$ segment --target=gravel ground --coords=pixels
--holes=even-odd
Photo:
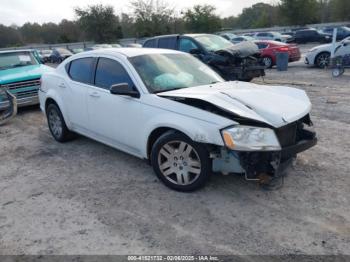
[[[246,182],[242,176],[234,175],[225,176],[214,175],[207,187],[202,190],[188,194],[171,191],[160,183],[146,162],[83,137],[65,144],[56,143],[50,135],[45,119],[37,107],[20,110],[18,116],[0,128],[0,254],[198,254],[346,254],[350,255],[350,200],[349,195],[350,177],[350,69],[342,78],[334,79],[330,76],[330,71],[308,68],[301,62],[291,64],[288,72],[278,72],[274,69],[269,70],[264,80],[259,79],[254,82],[292,86],[306,90],[313,103],[312,117],[320,140],[317,146],[301,154],[285,179],[284,185],[280,190],[264,191],[252,182]]]

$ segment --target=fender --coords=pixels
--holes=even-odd
[[[152,118],[146,123],[144,135],[141,142],[144,146],[141,153],[147,159],[147,152],[148,140],[150,136],[153,131],[159,128],[167,128],[174,129],[183,133],[194,141],[201,143],[212,144],[220,146],[224,146],[224,144],[221,136],[220,129],[227,127],[225,126],[221,126],[192,118],[187,116],[182,115],[173,113],[166,112],[156,116]]]

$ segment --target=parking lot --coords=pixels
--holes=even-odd
[[[332,78],[330,71],[306,67],[302,61],[290,64],[288,72],[278,72],[274,69],[267,70],[266,78],[253,80],[260,84],[287,85],[305,90],[313,103],[312,117],[319,140],[317,146],[301,154],[285,178],[283,188],[266,192],[255,183],[246,181],[242,175],[213,175],[207,187],[193,193],[181,193],[169,190],[156,177],[147,162],[86,138],[82,137],[65,144],[55,142],[49,132],[46,120],[37,106],[19,110],[18,116],[0,128],[0,254],[208,254],[234,254],[238,255],[253,254],[350,254],[350,201],[349,194],[350,176],[350,69],[340,78]],[[308,45],[301,47],[303,54],[312,46]]]

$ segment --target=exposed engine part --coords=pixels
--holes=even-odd
[[[218,56],[213,56],[207,63],[211,66],[226,80],[236,80],[249,81],[253,78],[263,76],[265,75],[265,66],[262,61],[258,47],[254,43],[248,42],[243,42],[230,48],[225,49],[216,51],[215,54]]]
[[[16,97],[7,90],[3,88],[1,88],[0,91],[0,95],[2,104],[6,106],[5,107],[4,109],[0,109],[0,125],[4,124],[5,123],[15,116],[17,113],[17,101]]]

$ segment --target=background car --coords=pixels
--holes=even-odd
[[[84,50],[83,48],[82,48],[74,48],[69,50],[74,54],[80,53],[85,51]]]
[[[40,86],[40,79],[43,73],[53,70],[52,68],[41,64],[36,55],[35,54],[36,50],[18,50],[14,51],[0,51],[0,87],[9,90],[17,99],[17,107],[39,104],[38,95],[38,90]],[[6,104],[0,96],[0,109],[6,107]]]
[[[329,66],[330,64],[330,60],[332,48],[332,44],[325,44],[323,45],[317,46],[313,48],[308,51],[305,57],[305,63],[309,65],[314,66],[321,68],[325,68]],[[347,42],[349,42],[350,41],[350,37],[346,37],[343,41],[336,43],[336,50],[341,49],[343,49],[347,47]],[[350,55],[350,50],[349,53]]]
[[[55,48],[50,56],[50,62],[53,63],[60,63],[66,59],[67,58],[73,55],[74,54],[67,49],[63,48]]]
[[[336,28],[337,28],[337,34],[336,39],[339,41],[345,39],[345,38],[350,36],[350,29],[349,27],[341,26],[343,27],[329,27],[322,30],[322,32],[331,35],[333,35],[333,30]]]
[[[125,47],[134,48],[140,48],[143,46],[141,44],[135,43],[128,43],[130,44],[126,44]]]
[[[216,34],[232,42],[232,39],[237,37],[237,35],[229,32],[221,32]]]
[[[190,53],[211,67],[225,79],[228,81],[234,80],[249,81],[256,77],[264,76],[265,74],[264,70],[265,68],[260,58],[260,53],[257,47],[254,43],[246,42],[234,45],[231,42],[220,36],[212,34],[187,34],[183,35],[170,35],[154,37],[145,41],[143,47],[172,49]]]
[[[331,42],[332,40],[332,35],[323,33],[315,29],[308,29],[306,30],[302,30],[296,31],[294,38],[294,41],[299,44],[303,44],[311,42],[317,42],[324,43]]]
[[[256,39],[254,38],[249,36],[245,36],[241,35],[243,36],[238,36],[234,38],[231,39],[231,42],[234,44],[236,44],[247,41],[253,41]]]
[[[287,40],[291,37],[288,35],[282,35],[281,33],[275,32],[259,32],[254,35],[254,37],[255,39],[260,40],[269,40],[281,42],[287,42]]]
[[[264,63],[267,68],[270,68],[276,65],[276,54],[279,52],[288,52],[289,56],[289,62],[292,62],[299,61],[301,57],[301,53],[299,47],[296,45],[288,44],[275,41],[254,41],[254,43],[258,45]]]
[[[52,53],[52,50],[46,49],[48,50],[40,50],[39,53],[40,54],[43,61],[45,63],[50,61],[50,57]]]
[[[109,44],[97,44],[93,46],[92,47],[93,50],[100,49],[108,48],[112,48],[113,46]]]

